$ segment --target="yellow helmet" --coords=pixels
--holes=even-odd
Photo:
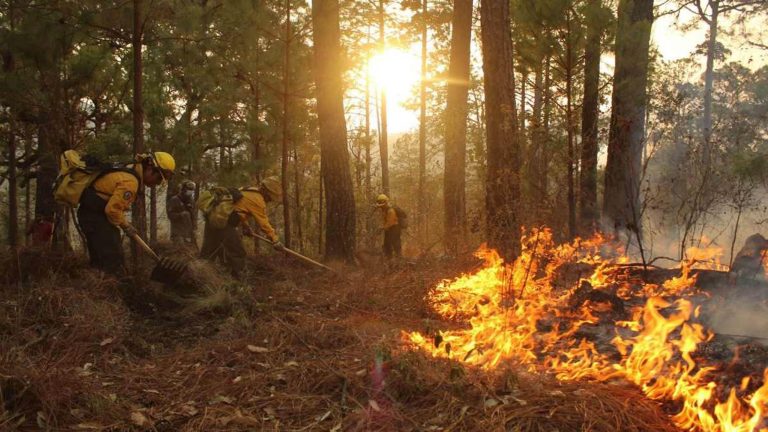
[[[272,176],[266,178],[261,181],[261,187],[268,192],[270,196],[273,201],[277,201],[281,200],[282,196],[282,184],[277,176]]]
[[[175,160],[172,155],[166,152],[157,151],[157,152],[152,153],[152,159],[156,167],[171,174],[175,173],[176,164]]]
[[[389,200],[388,196],[384,194],[379,194],[376,200],[378,206],[383,206],[387,204]]]

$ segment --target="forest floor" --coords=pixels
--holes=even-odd
[[[533,374],[511,366],[490,374],[404,347],[400,333],[441,324],[425,305],[424,296],[443,278],[452,278],[481,265],[476,261],[424,261],[388,270],[380,265],[344,270],[344,278],[314,270],[283,257],[251,257],[247,283],[237,283],[206,264],[194,263],[195,281],[170,288],[146,282],[120,284],[88,269],[82,258],[23,250],[19,256],[4,256],[1,269],[6,280],[0,291],[0,430],[220,431],[239,430],[315,431],[676,431],[661,407],[630,385],[586,382],[560,383],[550,376]]]

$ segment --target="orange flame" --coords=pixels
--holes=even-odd
[[[709,432],[768,432],[763,419],[768,411],[768,367],[764,373],[764,384],[751,395],[739,396],[736,389],[731,389],[726,401],[716,401],[717,384],[709,378],[714,369],[696,364],[692,354],[700,344],[712,338],[712,334],[691,319],[699,315],[690,301],[683,299],[670,303],[660,296],[686,293],[695,289],[696,278],[690,272],[703,255],[712,263],[714,250],[690,252],[691,259],[681,264],[681,276],[666,281],[660,286],[647,284],[638,295],[649,296],[645,306],[634,311],[632,321],[615,322],[617,335],[612,342],[623,358],[618,362],[612,361],[591,342],[574,338],[584,326],[597,323],[599,314],[609,311],[611,304],[598,301],[586,301],[577,310],[568,302],[576,294],[579,281],[572,281],[566,286],[559,286],[558,271],[566,264],[586,263],[595,266],[594,273],[581,279],[597,290],[619,285],[618,295],[626,299],[633,295],[626,281],[622,281],[610,264],[629,262],[623,253],[607,259],[600,254],[607,244],[606,238],[598,237],[555,246],[550,230],[534,230],[522,239],[523,251],[514,263],[506,265],[497,252],[482,247],[475,255],[485,260],[485,266],[478,271],[438,285],[428,300],[433,310],[445,319],[469,321],[466,328],[444,332],[438,336],[403,332],[404,341],[437,357],[448,358],[490,371],[503,362],[515,362],[532,370],[548,370],[562,380],[623,378],[636,384],[652,399],[679,402],[682,407],[671,419],[681,428]],[[743,394],[749,382],[743,379],[739,392]]]

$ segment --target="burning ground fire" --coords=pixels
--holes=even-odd
[[[476,254],[486,262],[480,270],[440,284],[429,297],[430,305],[443,319],[466,323],[462,329],[427,335],[416,332],[402,334],[406,343],[427,351],[433,356],[447,358],[488,371],[495,370],[501,363],[517,363],[532,371],[553,373],[560,380],[592,379],[601,381],[625,379],[639,386],[648,397],[680,408],[672,418],[681,429],[714,432],[739,432],[768,431],[765,417],[768,412],[768,368],[763,374],[762,386],[749,394],[750,377],[744,377],[739,388],[723,389],[712,378],[717,372],[715,367],[697,364],[693,355],[699,346],[712,338],[713,334],[696,321],[700,310],[688,299],[696,290],[696,278],[690,271],[697,261],[693,259],[683,263],[680,277],[670,279],[661,284],[631,284],[616,270],[628,260],[620,253],[610,257],[607,252],[613,250],[602,237],[555,246],[550,230],[537,230],[523,238],[523,252],[512,265],[506,265],[495,251],[482,248]],[[614,355],[600,351],[595,343],[578,337],[580,330],[599,323],[598,315],[615,307],[610,302],[588,299],[579,305],[573,300],[586,290],[597,292],[618,285],[617,297],[627,302],[641,304],[633,311],[631,320],[612,322]],[[563,281],[562,268],[589,268],[591,275],[571,281]],[[697,256],[706,255],[705,251],[697,251]]]

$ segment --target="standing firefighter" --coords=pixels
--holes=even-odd
[[[246,252],[242,243],[242,238],[237,229],[239,225],[247,236],[254,234],[248,220],[254,218],[259,227],[272,242],[275,249],[281,252],[284,248],[270,222],[266,210],[268,202],[280,202],[282,195],[282,189],[280,181],[275,177],[270,177],[263,180],[258,187],[236,189],[218,188],[202,193],[197,204],[204,213],[206,220],[201,256],[207,259],[225,261],[234,276],[239,278],[245,266]]]
[[[171,224],[171,241],[176,244],[196,244],[195,237],[195,226],[194,222],[196,213],[194,202],[194,195],[196,186],[194,182],[185,180],[182,184],[178,193],[170,198],[167,205],[167,215]]]
[[[129,210],[136,199],[137,193],[144,193],[140,186],[152,187],[160,184],[174,174],[175,166],[174,158],[167,152],[155,152],[147,155],[137,155],[137,163],[116,167],[104,167],[82,192],[79,201],[78,220],[86,240],[91,266],[117,276],[124,272],[124,261],[120,230],[121,229],[128,235],[136,234],[136,229],[125,219],[125,213]]]
[[[394,257],[399,259],[402,255],[402,250],[401,235],[404,228],[405,214],[399,208],[390,205],[388,196],[384,194],[380,194],[377,198],[376,207],[380,210],[382,219],[382,229],[384,233],[383,251],[386,258],[390,259]]]

